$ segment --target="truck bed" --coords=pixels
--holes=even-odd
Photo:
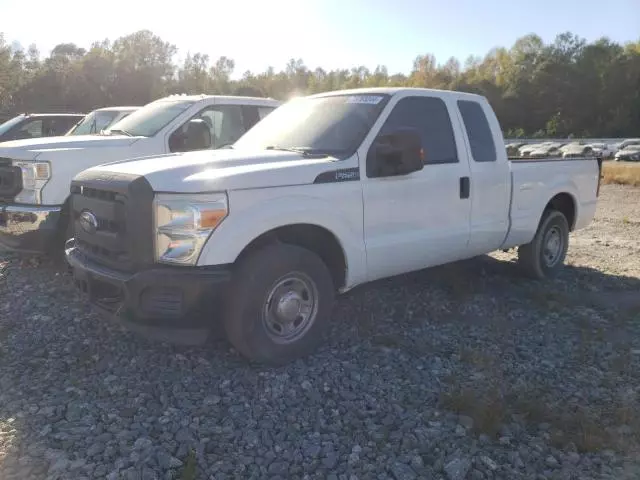
[[[575,207],[575,217],[568,219],[572,229],[581,228],[590,222],[595,212],[603,159],[596,157],[573,157],[569,158],[555,157],[538,158],[520,157],[509,157],[511,174],[511,203],[509,216],[510,228],[504,246],[506,248],[528,243],[533,237],[540,220],[540,212],[543,212],[547,202],[561,192],[566,192],[569,185],[567,201],[571,201]]]

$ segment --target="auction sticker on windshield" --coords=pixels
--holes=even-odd
[[[355,95],[353,96],[347,97],[346,103],[366,104],[370,104],[374,105],[379,103],[383,98],[382,96]]]

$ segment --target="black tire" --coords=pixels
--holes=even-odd
[[[230,343],[244,356],[252,361],[274,365],[281,365],[310,354],[316,349],[322,338],[322,333],[331,313],[335,296],[335,289],[329,269],[315,253],[295,245],[273,244],[250,253],[238,263],[235,269],[226,302],[224,325]],[[313,302],[309,315],[301,312],[301,304],[308,307]],[[285,332],[290,328],[298,332],[295,336],[291,333],[288,338]],[[275,308],[276,304],[280,306],[280,310]]]
[[[567,219],[562,212],[555,210],[545,210],[533,240],[529,243],[518,248],[518,262],[529,276],[536,279],[553,278],[563,267],[569,244],[569,227]],[[552,235],[556,237],[559,243],[557,251],[553,248],[545,248],[546,243],[547,247],[556,245],[549,242]]]

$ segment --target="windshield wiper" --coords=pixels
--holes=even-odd
[[[284,147],[276,145],[271,145],[264,148],[267,150],[275,150],[292,152],[301,154],[305,157],[314,156],[319,156],[321,157],[328,156],[328,154],[317,151],[310,147]]]
[[[130,137],[134,136],[131,133],[125,130],[119,129],[110,129],[109,132],[110,135],[114,134],[118,134],[119,133]]]

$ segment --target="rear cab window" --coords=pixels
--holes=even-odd
[[[474,161],[479,162],[495,162],[497,158],[497,153],[491,129],[483,108],[478,102],[467,100],[458,100],[457,105],[462,116],[463,122],[469,142],[472,156]]]
[[[53,116],[51,117],[46,117],[44,122],[43,129],[43,134],[47,136],[61,136],[65,134],[78,120],[77,118],[70,116]]]

